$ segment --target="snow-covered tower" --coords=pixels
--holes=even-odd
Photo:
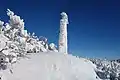
[[[62,19],[61,17],[60,23],[60,27],[59,40],[59,52],[61,52],[67,54],[68,52],[67,39],[67,24],[69,24],[68,21],[68,17],[66,13],[64,12],[62,12],[61,15]]]

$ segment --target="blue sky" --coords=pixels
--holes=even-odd
[[[6,14],[6,9],[8,8],[16,13],[16,14],[22,16],[20,17],[24,19],[26,29],[31,32],[35,32],[37,36],[44,36],[48,38],[49,42],[53,42],[57,44],[58,42],[59,31],[59,27],[60,13],[63,11],[67,13],[69,17],[68,33],[68,37],[69,41],[68,40],[69,48],[69,53],[80,56],[89,57],[96,57],[101,58],[99,57],[105,58],[103,57],[112,58],[120,58],[120,1],[118,0],[1,0],[0,5],[0,20],[7,22],[8,18]]]

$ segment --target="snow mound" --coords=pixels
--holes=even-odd
[[[9,68],[6,70],[2,72],[2,78],[5,78],[1,80],[98,80],[97,77],[96,73],[95,72],[91,62],[83,58],[76,58],[75,56],[69,55],[64,55],[61,53],[57,53],[53,52],[55,53],[50,52],[52,53],[48,53],[32,54],[30,55],[26,58],[20,60],[20,62],[18,62],[15,64],[13,64],[12,69],[11,67],[13,73],[10,72]]]

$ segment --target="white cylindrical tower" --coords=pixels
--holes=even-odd
[[[60,27],[59,40],[59,52],[66,54],[68,53],[67,39],[67,30],[68,18],[67,14],[64,12],[62,12],[61,15],[62,17],[60,21]]]

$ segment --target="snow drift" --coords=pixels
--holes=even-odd
[[[2,75],[5,80],[98,80],[97,77],[97,76],[95,72],[91,62],[83,58],[76,58],[75,56],[69,55],[64,55],[61,53],[41,53],[37,54],[32,54],[23,59],[20,60],[20,61],[13,65],[12,70],[13,73],[10,72],[9,67],[7,70],[3,71],[3,75]],[[2,80],[4,80],[3,78]]]

